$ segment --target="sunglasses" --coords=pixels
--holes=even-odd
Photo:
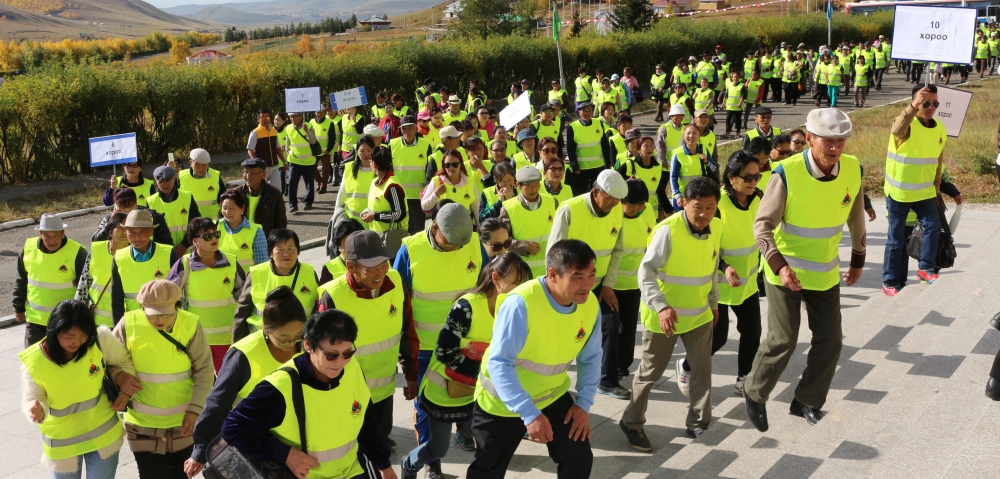
[[[218,239],[222,236],[220,231],[217,231],[213,232],[207,232],[200,235],[198,236],[205,241],[211,241],[214,239]]]
[[[791,150],[782,150],[778,149],[780,150],[775,150],[777,151],[779,155],[786,156],[790,155],[792,153]]]
[[[933,105],[934,108],[938,108],[940,104],[939,101],[935,101],[931,102],[929,101],[925,101],[921,106],[925,109],[929,108]]]
[[[741,178],[744,182],[749,183],[754,182],[758,182],[761,180],[762,176],[759,172],[758,174],[750,175],[740,175],[739,178]]]
[[[768,120],[772,119],[772,116],[770,115],[759,115],[758,117],[763,120]]]
[[[355,349],[345,352],[342,354],[338,352],[330,353],[319,349],[318,352],[322,353],[327,361],[333,362],[342,357],[346,361],[350,359],[357,353],[357,349]]]
[[[450,162],[444,162],[443,165],[444,168],[459,168],[461,165],[461,163],[455,162],[454,163]]]
[[[565,168],[564,167],[553,166],[551,167],[544,168],[547,170],[545,171],[564,171]]]
[[[497,252],[508,249],[511,247],[513,240],[509,239],[502,243],[489,243],[492,248],[493,252]]]
[[[540,150],[544,153],[555,153],[559,150],[556,148],[548,147],[550,148],[543,148]]]
[[[806,143],[806,141],[800,140],[793,140],[792,143],[798,145],[805,145]]]

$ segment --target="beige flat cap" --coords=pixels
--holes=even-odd
[[[806,130],[810,133],[825,138],[847,138],[851,136],[852,130],[852,123],[845,113],[836,108],[823,108],[811,110],[808,114],[806,121]]]
[[[180,288],[174,283],[170,281],[162,279],[155,279],[144,284],[140,289],[136,296],[136,300],[143,308],[147,315],[173,314],[176,309],[176,304],[181,298],[182,294]]]

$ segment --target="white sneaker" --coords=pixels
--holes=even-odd
[[[686,360],[686,357],[685,359],[676,360],[676,375],[679,391],[686,397],[690,397],[689,387],[688,382],[690,371],[684,371],[683,364]]]
[[[735,386],[735,394],[742,396],[745,394],[744,385],[746,377],[745,376],[741,376],[737,378]]]

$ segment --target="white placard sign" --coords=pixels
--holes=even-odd
[[[920,61],[965,64],[972,63],[977,17],[977,8],[926,6],[915,6],[896,4],[892,43],[891,58],[895,60],[916,60]]]
[[[365,88],[362,86],[355,88],[330,94],[330,100],[331,108],[336,111],[368,104]]]
[[[286,102],[286,112],[291,113],[313,112],[321,110],[321,96],[319,87],[309,87],[305,88],[290,88],[285,90]]]
[[[135,133],[124,134],[93,138],[89,138],[90,156],[90,167],[108,166],[131,163],[137,161],[137,154],[136,137]]]
[[[499,115],[499,119],[502,126],[507,130],[512,130],[515,125],[521,120],[529,116],[531,112],[530,96],[522,94],[516,100],[501,111]]]
[[[971,102],[974,93],[967,91],[944,87],[939,85],[937,91],[939,106],[935,114],[935,120],[941,121],[946,127],[948,136],[957,138],[961,132],[968,108]]]

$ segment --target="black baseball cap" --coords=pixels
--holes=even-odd
[[[378,233],[369,230],[355,232],[348,236],[345,246],[345,253],[346,259],[356,261],[369,268],[376,267],[390,260],[390,255]]]

